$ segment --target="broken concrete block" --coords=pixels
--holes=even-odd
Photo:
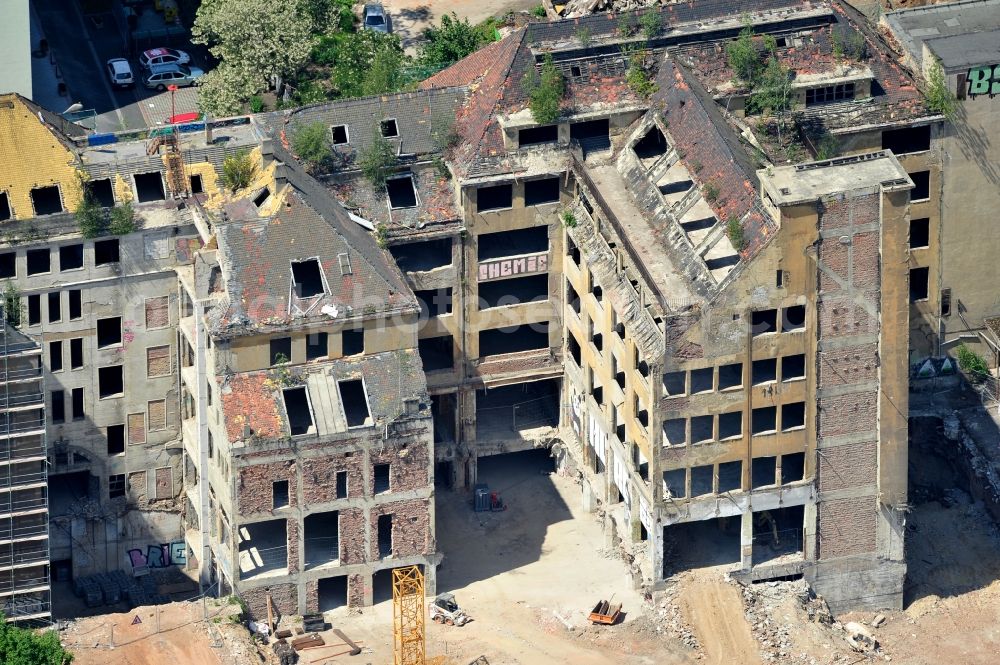
[[[882,614],[877,614],[871,622],[871,625],[876,628],[880,627],[882,625],[887,621],[887,617]]]

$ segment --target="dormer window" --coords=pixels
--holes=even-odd
[[[806,90],[806,106],[810,106],[840,101],[853,100],[855,96],[855,83],[853,82],[839,84],[809,89]]]
[[[396,120],[394,119],[387,119],[382,121],[380,126],[381,134],[384,138],[393,138],[399,136]]]
[[[391,209],[410,208],[417,206],[417,194],[413,184],[413,180],[411,175],[406,175],[402,177],[393,178],[386,180],[386,187]]]
[[[315,258],[291,263],[294,291],[297,298],[309,298],[320,295],[326,292],[319,261]]]
[[[331,127],[332,145],[341,145],[349,143],[349,139],[347,127],[346,125],[337,125]]]
[[[270,197],[271,193],[269,187],[265,187],[253,198],[253,204],[258,208],[262,207]]]

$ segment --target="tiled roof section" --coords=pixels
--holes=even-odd
[[[905,120],[929,114],[923,99],[909,73],[897,64],[896,59],[880,36],[868,30],[852,10],[836,2],[831,5],[836,19],[836,30],[848,33],[861,33],[867,43],[868,58],[858,64],[870,67],[876,83],[870,100],[823,105],[808,109],[807,114],[821,116],[826,129],[845,128],[867,123]],[[814,74],[835,74],[837,69],[854,63],[834,55],[833,25],[815,30],[804,36],[802,45],[778,48],[777,58],[798,76]],[[733,72],[728,64],[724,43],[715,43],[684,47],[679,56],[713,95],[723,95],[730,92],[747,93],[746,89],[732,88]]]
[[[265,127],[268,133],[288,145],[297,126],[320,122],[329,127],[346,124],[349,144],[335,147],[336,152],[349,163],[370,145],[375,132],[381,131],[380,123],[387,119],[395,119],[399,138],[391,138],[390,142],[398,146],[401,154],[426,154],[440,150],[434,134],[445,135],[454,121],[455,115],[465,98],[464,87],[440,86],[434,89],[425,89],[420,91],[337,101],[308,106],[286,112],[274,112],[257,116],[257,121]]]
[[[420,90],[434,89],[457,86],[470,86],[482,76],[498,61],[509,46],[505,38],[491,43],[430,77],[419,84]]]
[[[348,211],[373,223],[397,227],[413,228],[462,220],[461,213],[455,205],[453,188],[450,180],[441,176],[435,168],[421,168],[410,171],[418,201],[416,207],[391,209],[384,187],[376,190],[366,178],[356,173],[336,175],[326,180],[326,187]]]
[[[703,91],[696,80],[677,63],[671,59],[664,59],[657,80],[659,89],[654,96],[654,104],[664,116],[673,143],[688,164],[699,163],[700,169],[690,169],[692,178],[703,188],[703,195],[710,186],[719,191],[713,202],[705,199],[722,224],[734,217],[743,221],[745,245],[741,254],[746,257],[756,254],[774,228],[774,221],[763,211],[757,192],[754,171],[749,165],[746,153],[735,143],[735,138],[724,133],[728,128],[720,118],[712,118],[717,109],[707,107],[715,104],[698,93]]]
[[[384,250],[377,247],[370,233],[351,220],[336,201],[286,155],[286,169],[291,187],[287,188],[279,211],[271,217],[258,218],[248,210],[246,215],[234,217],[240,206],[229,207],[231,221],[219,224],[218,237],[228,298],[214,316],[213,327],[217,333],[235,335],[257,332],[296,321],[329,317],[322,310],[327,306],[335,307],[341,317],[348,307],[356,314],[417,307],[415,299]],[[318,257],[326,289],[325,293],[304,299],[292,294],[291,262]]]
[[[660,14],[662,25],[666,26],[736,17],[741,15],[792,8],[810,7],[823,4],[822,0],[818,2],[806,0],[689,0],[664,4],[653,10]],[[623,14],[601,13],[577,18],[545,23],[531,23],[528,29],[528,42],[533,46],[545,43],[574,39],[579,30],[586,29],[594,38],[617,35],[618,21]],[[646,12],[626,12],[637,17]]]
[[[84,128],[63,118],[57,114],[44,109],[33,101],[16,93],[12,93],[8,95],[0,95],[0,101],[16,101],[24,106],[44,123],[56,138],[68,149],[72,149],[76,147],[71,139],[84,137],[88,134]]]
[[[342,380],[363,379],[373,426],[379,428],[406,414],[406,401],[413,400],[425,404],[429,403],[421,360],[415,349],[405,349],[281,369],[282,377],[274,369],[235,374],[223,380],[220,389],[227,434],[230,441],[244,440],[244,425],[249,425],[253,439],[264,441],[288,438],[289,430],[282,400],[282,390],[287,387],[304,386],[308,391],[314,419],[315,434],[321,437],[346,433],[348,429],[344,416],[337,383]]]

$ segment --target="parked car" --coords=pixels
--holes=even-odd
[[[193,85],[204,73],[200,68],[183,65],[171,64],[152,68],[144,81],[145,85],[149,89],[164,90],[170,85],[181,87]]]
[[[143,52],[139,57],[140,66],[144,69],[149,70],[154,67],[162,65],[173,64],[182,65],[190,63],[190,57],[186,52],[169,48],[154,48]]]
[[[364,5],[362,17],[363,26],[365,29],[388,34],[392,32],[391,19],[380,2]]]
[[[112,85],[116,87],[128,88],[133,86],[135,81],[130,63],[125,58],[114,58],[107,61],[107,71]]]

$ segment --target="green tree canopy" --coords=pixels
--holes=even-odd
[[[419,59],[422,64],[443,67],[459,60],[474,52],[483,46],[495,40],[496,32],[494,21],[490,20],[474,26],[469,23],[468,19],[460,19],[454,12],[450,15],[442,15],[439,27],[430,26],[424,32],[425,42],[421,48]]]
[[[333,97],[352,97],[381,94],[398,91],[404,83],[402,69],[409,61],[403,50],[398,36],[385,34],[369,30],[363,30],[358,32],[341,32],[321,37],[313,50],[312,59],[315,64],[328,70],[329,94]]]
[[[72,654],[62,647],[57,632],[49,630],[40,633],[30,630],[20,628],[6,622],[5,617],[0,612],[0,661],[6,665],[66,665],[72,661]]]

